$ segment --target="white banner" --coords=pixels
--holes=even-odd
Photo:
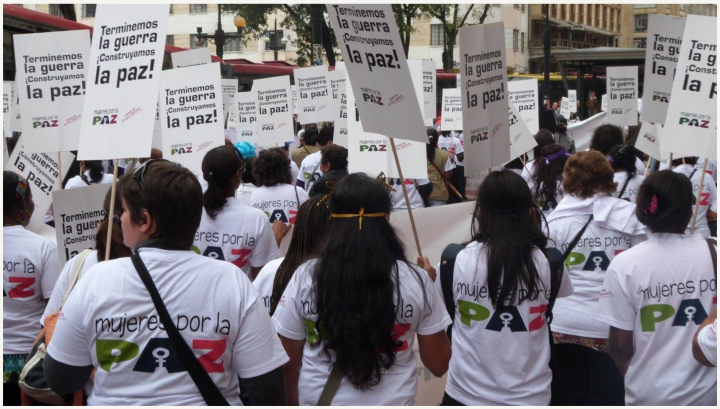
[[[281,76],[255,80],[253,89],[257,91],[258,101],[258,138],[256,139],[259,146],[268,147],[272,147],[283,144],[287,141],[292,141],[295,135],[293,133],[293,119],[291,111],[291,89],[289,76]]]
[[[120,5],[98,4],[96,13],[88,73],[87,90],[82,116],[78,160],[118,159],[132,157],[149,157],[151,148],[156,98],[141,97],[157,95],[159,87],[164,55],[167,22],[169,13],[169,4],[141,5]]]
[[[19,106],[20,98],[18,90],[18,86],[17,82],[12,82],[13,86],[12,96],[11,113],[11,118],[10,127],[12,132],[22,132],[22,128],[21,113]]]
[[[237,111],[237,106],[236,97],[237,93],[222,93],[223,116],[223,129],[236,129]]]
[[[602,112],[606,112],[607,110],[607,94],[603,94],[601,98],[601,110]]]
[[[13,93],[13,82],[3,82],[3,135],[8,138],[12,136],[12,132],[10,128],[11,120],[11,112]]]
[[[328,71],[327,75],[330,83],[330,89],[332,96],[333,100],[337,106],[338,102],[341,83],[344,86],[346,79],[347,74],[343,64],[343,69],[337,67],[337,65],[333,71]]]
[[[106,213],[103,207],[105,198],[112,185],[108,184],[97,184],[79,188],[53,192],[53,204],[58,258],[60,266],[64,266],[68,260],[86,249],[93,249],[95,245],[95,238],[98,226],[104,218]]]
[[[689,15],[685,27],[676,76],[672,88],[672,98],[669,105],[664,129],[663,148],[679,156],[693,156],[717,158],[717,68],[716,64],[717,50],[717,17]]]
[[[292,113],[297,116],[298,112],[297,104],[298,98],[298,87],[297,85],[293,85],[291,86],[292,100]]]
[[[518,111],[525,124],[534,136],[539,130],[538,92],[538,82],[535,78],[530,80],[514,81],[508,82],[508,94],[510,100]]]
[[[43,220],[52,202],[52,191],[60,189],[60,183],[67,173],[74,158],[73,154],[69,152],[64,152],[48,154],[44,153],[29,153],[24,150],[24,136],[21,136],[8,160],[5,164],[4,170],[12,171],[26,178],[30,187],[35,205],[35,209],[28,225],[28,229],[39,234],[47,230]],[[58,157],[62,162],[62,176],[59,176]]]
[[[202,174],[201,165],[204,156],[211,148],[224,145],[223,119],[221,115],[221,96],[218,92],[221,87],[219,62],[165,71],[161,80],[160,108],[161,116],[161,130],[163,150],[163,158],[182,164],[195,174]]]
[[[659,161],[668,159],[668,155],[664,154],[661,150],[659,132],[659,128],[662,128],[662,125],[658,125],[648,122],[642,122],[638,138],[635,144],[635,148],[645,153]]]
[[[237,108],[238,116],[236,124],[237,138],[237,142],[245,141],[249,143],[253,146],[256,146],[257,139],[258,119],[257,107],[258,105],[257,91],[249,91],[247,92],[237,93],[235,99],[237,103]]]
[[[560,107],[560,114],[564,117],[569,120],[569,119],[571,112],[569,108],[570,104],[569,99],[568,97],[562,97]]]
[[[347,91],[346,70],[338,70],[336,66],[335,74],[342,77],[342,81],[337,80],[336,85],[337,85],[336,90],[338,96],[335,101],[334,114],[334,130],[333,143],[348,148],[348,120],[347,97]]]
[[[521,117],[512,101],[509,101],[509,117],[510,149],[510,156],[509,160],[513,160],[537,146],[537,143],[532,134]]]
[[[212,62],[211,58],[210,49],[207,47],[203,47],[184,51],[171,53],[172,64],[174,68],[183,68],[196,65],[209,64]]]
[[[327,11],[353,87],[353,92],[357,97],[357,107],[363,119],[363,127],[367,132],[376,133],[390,137],[415,140],[425,144],[427,139],[420,110],[392,9],[391,4],[347,5],[327,4]]]
[[[643,122],[652,122],[656,124],[664,124],[667,114],[674,76],[679,56],[685,22],[684,18],[654,14],[649,14],[648,19],[647,44],[645,61],[643,90],[641,118]]]
[[[15,49],[16,73],[16,82],[20,91],[20,98],[26,151],[36,153],[78,150],[80,123],[85,95],[90,49],[90,37],[88,29],[67,31],[14,35],[13,40]]]
[[[509,129],[507,119],[508,105],[506,85],[507,81],[507,70],[505,63],[504,23],[500,22],[461,28],[459,32],[460,40],[460,70],[463,74],[462,92],[463,122],[466,175],[476,174],[491,167],[505,163],[510,156]]]
[[[423,115],[425,119],[434,120],[437,116],[436,96],[437,92],[437,75],[435,62],[431,60],[422,60],[423,86],[424,100],[424,106]],[[430,120],[430,125],[433,123]]]
[[[577,90],[568,90],[569,109],[571,113],[573,113],[577,112]]]
[[[633,126],[637,125],[638,117],[638,66],[632,66],[628,67],[607,67],[607,90],[608,94],[606,123],[621,126]]]
[[[221,81],[222,94],[233,94],[238,93],[238,88],[239,84],[237,79],[230,79],[222,78]]]
[[[294,78],[298,88],[298,116],[297,120],[301,123],[314,123],[332,120],[334,103],[332,95],[330,91],[330,80],[326,66],[318,66],[313,67],[294,69]]]
[[[441,120],[441,131],[462,131],[463,127],[463,120],[462,99],[460,95],[460,88],[443,88],[442,93]]]

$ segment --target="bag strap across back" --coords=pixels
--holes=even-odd
[[[133,264],[149,293],[163,325],[172,345],[179,356],[188,373],[198,388],[207,405],[212,406],[229,406],[229,404],[207,372],[206,372],[193,352],[182,337],[170,316],[162,299],[146,267],[139,254],[135,253],[131,258]]]
[[[341,371],[338,365],[333,365],[331,372],[318,401],[317,406],[331,406],[332,401],[338,390],[341,382],[344,377],[344,375]]]

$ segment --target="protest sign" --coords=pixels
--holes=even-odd
[[[237,106],[236,97],[237,93],[223,93],[222,98],[224,114],[223,120],[224,128],[227,129],[236,129],[237,111]]]
[[[293,85],[291,86],[292,100],[292,113],[295,115],[299,114],[298,113],[297,103],[298,97],[298,89],[297,85]]]
[[[24,148],[24,136],[21,136],[8,160],[5,164],[4,170],[8,170],[16,173],[27,179],[35,205],[35,209],[28,225],[28,229],[39,234],[45,225],[43,219],[52,202],[52,191],[60,189],[60,183],[68,171],[75,155],[69,152],[62,152],[58,154],[36,153],[27,153]],[[58,155],[62,163],[58,165]],[[60,169],[63,176],[58,175]]]
[[[342,77],[342,81],[336,81],[336,87],[337,97],[334,109],[334,130],[333,143],[348,148],[348,126],[347,93],[346,70],[338,70],[336,66],[335,74]]]
[[[569,98],[567,97],[562,97],[561,102],[560,111],[560,115],[561,115],[567,119],[569,119],[570,113],[571,115]]]
[[[460,88],[444,88],[442,92],[441,119],[441,131],[461,131],[463,128],[463,120],[462,99],[460,95]]]
[[[339,96],[340,86],[345,84],[346,80],[346,72],[345,68],[339,69],[336,65],[335,70],[328,72],[327,76],[329,81],[332,98],[336,105],[338,104]]]
[[[422,60],[407,60],[407,62],[416,97],[418,101],[418,106],[423,116],[424,122],[426,124],[427,119],[424,112],[424,90],[423,71]]]
[[[522,155],[536,146],[538,145],[532,134],[521,117],[512,101],[509,101],[509,119],[510,149],[510,161]]]
[[[229,122],[234,113],[236,116],[235,105],[235,100],[234,102],[235,95],[238,91],[238,81],[235,79],[221,79],[222,99],[222,116],[223,124]]]
[[[80,123],[86,86],[86,77],[90,47],[90,36],[88,30],[66,31],[15,35],[13,39],[15,50],[16,76],[20,97],[25,148],[28,153],[38,153],[77,150],[80,130]]]
[[[159,104],[159,100],[156,106],[156,114],[154,126],[153,131],[153,136],[151,146],[152,149],[162,150],[161,128],[160,117]]]
[[[508,106],[506,85],[507,81],[507,71],[505,62],[504,24],[500,22],[466,27],[460,29],[460,70],[463,74],[462,93],[464,144],[466,160],[466,175],[475,174],[492,167],[504,163],[510,155],[509,130],[507,119]]]
[[[222,80],[221,78],[221,83],[222,93],[225,94],[231,94],[238,93],[238,80],[236,79],[229,79],[223,78]]]
[[[607,110],[607,94],[603,94],[601,98],[601,110],[602,112],[606,112]]]
[[[435,62],[431,60],[422,60],[423,86],[424,100],[424,106],[423,115],[425,119],[433,120],[437,117],[436,96],[436,71]],[[430,125],[433,123],[430,120]]]
[[[256,91],[249,91],[247,92],[237,93],[235,98],[237,105],[237,111],[238,117],[235,125],[237,133],[237,142],[245,141],[256,147],[257,137],[258,118],[257,110],[258,100]]]
[[[689,15],[686,22],[675,79],[672,88],[671,98],[665,123],[663,149],[681,156],[693,156],[717,158],[717,70],[716,65],[717,49],[717,17]]]
[[[662,125],[650,123],[651,122],[642,122],[639,134],[635,146],[635,148],[645,153],[659,161],[668,159],[668,155],[663,153],[661,150],[659,131]]]
[[[63,266],[68,260],[86,249],[95,247],[95,237],[99,224],[105,217],[106,212],[103,208],[104,200],[112,184],[97,184],[79,188],[53,192],[53,211],[55,219],[57,250],[59,265]]]
[[[22,128],[21,113],[19,106],[20,98],[18,90],[18,86],[17,82],[12,82],[12,87],[13,87],[11,95],[12,95],[11,114],[10,128],[12,132],[22,132]]]
[[[221,96],[217,91],[221,89],[220,78],[220,63],[213,63],[165,71],[161,80],[160,112],[164,118],[161,122],[161,130],[163,150],[163,158],[182,164],[195,174],[202,173],[201,166],[204,155],[211,149],[224,144],[223,120],[220,116]]]
[[[426,136],[422,116],[414,89],[391,4],[347,5],[329,4],[327,9],[331,23],[349,75],[365,131],[391,137],[409,139],[426,143]]]
[[[3,163],[6,164],[8,163],[9,159],[9,150],[7,144],[7,138],[3,137]]]
[[[630,67],[607,67],[607,90],[608,94],[606,123],[621,126],[637,126],[638,114],[638,66]]]
[[[172,62],[174,68],[183,68],[196,65],[209,64],[212,62],[211,58],[210,49],[207,47],[203,47],[195,49],[179,52],[170,53]]]
[[[508,82],[508,95],[510,100],[518,111],[525,124],[533,135],[539,131],[538,108],[538,81],[535,79]]]
[[[3,82],[3,135],[6,137],[12,137],[12,132],[10,128],[11,118],[11,112],[13,93],[13,82]]]
[[[352,86],[346,86],[348,107],[355,107],[354,111],[349,108],[348,129],[348,169],[349,173],[363,172],[373,177],[377,176],[380,172],[384,172],[387,177],[400,177],[396,165],[389,138],[383,135],[366,132],[361,122],[361,114],[357,108]],[[404,178],[411,179],[427,179],[426,143],[420,143],[415,141],[395,139],[395,145]],[[424,128],[422,134],[427,135]]]
[[[577,91],[575,90],[568,90],[568,94],[569,106],[570,113],[574,113],[577,112]]]
[[[251,206],[251,197],[254,191],[258,189],[258,188],[249,184],[243,184],[236,192],[235,198],[240,202],[248,206]]]
[[[653,14],[649,14],[648,19],[647,48],[646,49],[645,64],[641,118],[643,122],[652,122],[656,124],[664,124],[667,114],[673,82],[677,65],[685,22],[685,18]]]
[[[291,89],[289,76],[281,76],[255,80],[253,89],[257,92],[258,102],[258,136],[256,140],[259,146],[268,147],[284,144],[287,141],[292,141],[294,137],[293,130],[293,119],[291,111]]]
[[[294,69],[294,75],[295,81],[298,87],[298,99],[297,104],[298,112],[298,116],[297,120],[301,123],[313,123],[332,120],[334,103],[332,95],[330,91],[330,82],[328,76],[328,71],[326,66],[318,66],[313,67]]]
[[[87,89],[82,113],[78,160],[114,159],[150,156],[156,98],[140,98],[144,95],[157,96],[163,62],[169,4],[139,5],[120,5],[98,4],[96,13],[88,73]]]

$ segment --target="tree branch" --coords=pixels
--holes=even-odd
[[[296,20],[296,25],[298,21],[299,22],[303,22],[304,25],[306,29],[310,29],[310,25],[297,13],[293,10],[291,6],[287,4],[283,4],[282,6],[283,10],[284,10]]]
[[[467,18],[471,12],[474,6],[474,4],[471,4],[461,21],[459,25],[459,26],[463,26],[464,25]]]

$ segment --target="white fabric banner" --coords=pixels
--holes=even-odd
[[[207,47],[203,47],[184,51],[171,53],[171,59],[174,68],[183,68],[196,65],[209,64],[212,62],[211,58],[210,49]]]
[[[514,105],[510,100],[509,103],[509,115],[510,147],[510,152],[511,152],[509,160],[513,160],[537,146],[537,143]]]
[[[581,122],[569,124],[567,129],[566,134],[575,141],[576,151],[579,152],[589,149],[590,142],[594,129],[601,125],[605,124],[607,115],[605,112],[601,112]]]
[[[442,92],[441,121],[441,131],[462,131],[463,127],[463,120],[462,99],[460,95],[460,88],[444,88]]]
[[[287,141],[292,141],[295,135],[293,133],[293,119],[291,111],[291,89],[289,76],[272,77],[258,80],[255,80],[253,89],[257,91],[258,101],[258,137],[256,140],[259,145],[266,147],[278,145],[283,145]]]
[[[664,128],[663,148],[679,156],[691,156],[717,158],[717,68],[716,64],[717,50],[717,17],[689,15],[686,22],[677,70],[671,93],[672,97],[669,106]]]
[[[165,71],[161,80],[160,108],[161,116],[161,130],[163,150],[163,158],[182,164],[195,174],[202,174],[201,165],[204,156],[211,148],[224,145],[223,120],[220,107],[222,95],[217,92],[221,87],[219,62]]]
[[[97,184],[75,189],[57,191],[53,191],[53,209],[55,221],[57,252],[60,266],[64,266],[67,261],[84,250],[95,248],[95,238],[98,226],[104,218],[106,213],[103,208],[104,200],[112,185],[108,184]]]
[[[651,122],[642,122],[639,135],[636,142],[635,147],[637,149],[660,161],[668,159],[668,155],[662,152],[661,149],[660,137],[659,132],[662,127],[662,125],[650,123]]]
[[[257,91],[249,91],[247,92],[237,93],[235,99],[237,103],[237,108],[238,116],[236,124],[237,138],[237,142],[245,141],[256,147],[257,140],[258,118],[257,108],[258,104]]]
[[[577,112],[577,90],[568,90],[569,109],[571,113],[573,113]]]
[[[408,66],[392,8],[390,4],[343,5],[327,4],[327,11],[352,84],[354,93],[357,97],[357,107],[363,120],[363,127],[367,132],[380,134],[390,137],[414,140],[423,143],[427,140],[422,116],[414,89]],[[357,27],[361,27],[362,31],[358,31]]]
[[[685,22],[685,18],[654,14],[649,14],[648,19],[647,44],[645,61],[641,119],[645,122],[652,122],[656,124],[664,124],[667,114],[673,82],[679,56]]]
[[[539,130],[538,91],[538,81],[535,79],[508,82],[508,94],[510,100],[518,111],[525,124],[534,136]]]
[[[150,156],[154,118],[153,109],[158,101],[154,98],[141,98],[158,94],[164,55],[167,22],[169,13],[169,4],[139,5],[121,5],[97,4],[88,74],[87,91],[81,119],[81,127],[78,160],[115,159]]]
[[[12,136],[12,132],[10,128],[11,120],[12,105],[13,91],[13,82],[3,82],[3,135],[8,138]]]
[[[569,99],[568,97],[562,97],[561,102],[560,110],[560,114],[569,120],[570,114],[571,112],[569,108],[570,104]]]
[[[328,70],[326,66],[317,66],[313,67],[294,69],[294,78],[298,88],[298,116],[297,120],[301,123],[314,123],[332,120],[334,103],[332,95],[330,91],[330,79],[328,75]]]
[[[507,119],[508,105],[506,85],[507,81],[507,69],[505,65],[504,23],[500,22],[466,27],[460,29],[459,34],[461,63],[460,70],[463,74],[462,91],[464,143],[466,162],[466,175],[472,175],[505,162],[510,155],[510,139]]]
[[[608,95],[607,116],[606,123],[621,126],[633,126],[637,125],[638,117],[638,66],[633,66],[629,67],[607,67],[607,89]]]

